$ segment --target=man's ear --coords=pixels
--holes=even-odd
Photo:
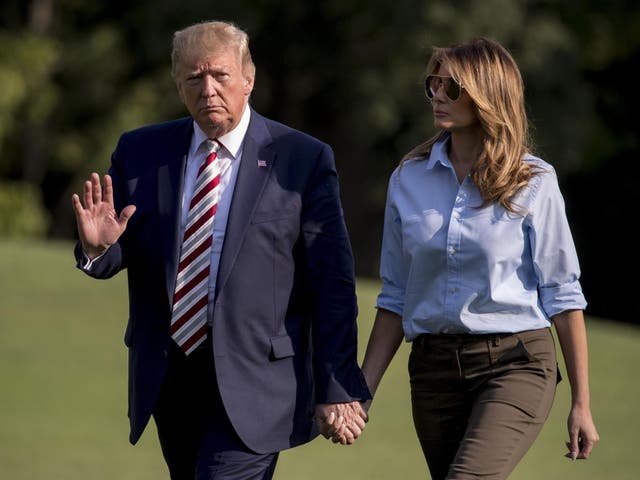
[[[254,84],[254,80],[253,76],[249,77],[250,76],[245,76],[244,79],[244,92],[245,96],[249,96],[251,93],[253,89]]]
[[[180,99],[183,104],[185,103],[184,95],[183,94],[181,83],[176,79],[176,86],[178,93]]]

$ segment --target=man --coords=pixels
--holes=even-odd
[[[153,414],[171,479],[272,479],[279,451],[308,442],[320,433],[336,442],[352,443],[361,433],[366,415],[359,402],[371,398],[357,363],[356,303],[352,254],[342,213],[333,155],[329,146],[310,136],[258,115],[248,104],[256,75],[245,33],[231,23],[203,22],[174,33],[171,72],[190,117],[138,129],[122,135],[112,157],[112,163],[103,185],[95,172],[84,185],[82,197],[72,196],[80,240],[74,250],[79,267],[92,277],[105,279],[127,268],[129,291],[129,319],[124,341],[129,348],[129,393],[130,441],[135,445]]]

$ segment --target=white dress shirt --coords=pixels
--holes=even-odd
[[[218,202],[213,222],[213,238],[211,252],[211,267],[209,279],[209,322],[212,321],[213,304],[219,263],[225,236],[229,212],[242,156],[244,138],[247,131],[250,119],[250,109],[247,104],[239,123],[233,130],[217,139],[221,146],[217,153],[217,161],[220,166],[220,177]],[[190,203],[196,180],[198,169],[206,157],[207,153],[204,143],[209,138],[194,121],[194,130],[187,158],[182,201],[181,218],[181,238],[183,237]]]

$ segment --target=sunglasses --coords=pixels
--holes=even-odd
[[[443,76],[431,74],[425,78],[425,91],[426,95],[429,100],[433,99],[441,86],[444,87],[445,94],[449,100],[454,101],[459,99],[461,91],[464,87],[451,76]]]

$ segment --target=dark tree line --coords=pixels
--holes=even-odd
[[[0,236],[44,236],[48,238],[74,238],[75,232],[69,198],[91,171],[105,172],[119,133],[139,126],[186,115],[169,74],[169,51],[172,31],[198,20],[217,19],[233,20],[249,32],[258,75],[251,103],[259,112],[311,133],[333,145],[338,164],[346,218],[351,233],[359,276],[377,276],[383,209],[388,176],[404,153],[431,134],[431,118],[421,87],[423,68],[432,48],[483,34],[497,39],[511,50],[522,69],[537,152],[558,169],[583,268],[583,282],[592,315],[640,323],[640,307],[625,302],[632,294],[632,283],[621,281],[639,270],[628,212],[638,203],[639,195],[634,183],[638,172],[638,96],[633,88],[640,52],[640,8],[636,0],[468,0],[462,1],[440,0],[328,0],[305,2],[292,0],[168,1],[8,0],[0,9]]]

